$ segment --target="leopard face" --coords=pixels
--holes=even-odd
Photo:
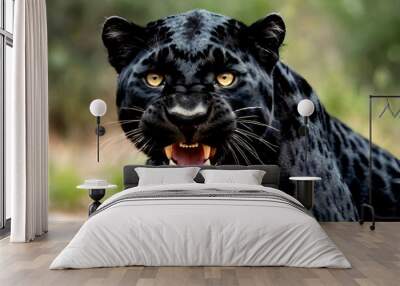
[[[272,71],[278,59],[278,50],[284,38],[285,27],[280,15],[272,14],[249,26],[230,18],[203,10],[195,10],[152,22],[143,27],[139,26],[119,17],[108,18],[104,25],[102,37],[111,64],[118,74],[117,106],[119,119],[127,138],[149,157],[149,162],[155,164],[197,165],[202,164],[255,164],[266,163],[276,155],[276,128],[273,113],[274,108]]]

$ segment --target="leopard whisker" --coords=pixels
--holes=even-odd
[[[107,122],[102,125],[105,125],[106,126],[119,124],[122,125],[130,123],[139,122],[142,120],[140,119],[136,119],[132,120],[122,120]]]
[[[110,143],[112,143],[114,141],[120,141],[121,137],[123,140],[125,137],[125,133],[119,133],[121,134],[113,135],[105,140],[106,141],[101,142],[100,145],[102,147],[104,147]]]
[[[140,134],[136,134],[131,137],[134,144],[137,152],[150,153],[152,149],[156,146],[155,142],[151,142],[154,140],[152,138],[148,138],[145,142],[146,137],[144,135]],[[142,145],[141,147],[137,148],[136,146],[137,144],[141,144],[144,140],[145,141]]]
[[[239,116],[235,118],[239,119],[243,119],[252,118],[256,118],[260,116],[256,115],[246,115],[244,116]]]
[[[232,142],[233,148],[234,146],[244,160],[247,165],[251,165],[251,163],[247,156],[246,155],[240,147],[236,142],[234,138],[232,136],[231,144]]]
[[[145,141],[145,143],[139,148],[139,152],[145,152],[145,151],[152,139],[150,138],[149,137],[147,141]]]
[[[240,134],[241,134],[246,137],[255,139],[262,143],[273,151],[276,152],[278,151],[274,148],[278,148],[279,147],[261,138],[253,133],[250,132],[243,129],[237,128],[233,131]]]
[[[253,132],[250,132],[248,131],[237,127],[236,130],[243,131],[245,133],[249,134],[250,136],[254,136],[256,140],[257,139],[262,140],[266,142],[272,146],[274,147],[278,147],[278,146],[268,141],[263,138],[262,138],[257,134]]]
[[[239,161],[237,156],[235,152],[231,146],[228,140],[226,143],[226,145],[230,151],[233,157],[236,164],[239,165]]]
[[[270,50],[265,48],[258,44],[256,44],[257,47],[261,49],[270,54],[275,54]],[[270,38],[274,38],[272,37],[267,37]]]
[[[250,107],[246,107],[234,110],[235,114],[236,113],[240,111],[252,109],[261,109],[264,107],[257,106],[254,106]]]
[[[151,153],[151,152],[156,145],[154,142],[151,142],[149,145],[149,147],[147,151],[146,150],[147,153]]]
[[[120,109],[128,110],[132,110],[136,111],[141,112],[143,113],[145,110],[139,107],[135,106],[130,106],[132,107],[121,107]]]
[[[238,144],[242,144],[245,149],[258,161],[262,164],[264,164],[264,163],[259,156],[258,152],[252,147],[250,141],[249,143],[245,137],[242,138],[240,135],[241,134],[233,134],[233,137],[236,137],[236,140],[240,143]]]
[[[254,130],[252,128],[244,123],[241,122],[237,120],[237,123],[243,125],[243,127],[244,127],[250,131],[252,132]]]
[[[264,163],[259,156],[257,152],[251,145],[244,136],[243,138],[239,135],[241,134],[234,134],[233,133],[232,138],[235,138],[237,142],[243,146],[250,154],[262,164],[264,164]]]
[[[125,133],[125,135],[129,140],[132,136],[133,137],[139,136],[144,134],[142,132],[143,130],[141,129],[136,129],[129,131]]]
[[[110,147],[114,145],[119,144],[125,140],[126,140],[125,134],[123,133],[121,134],[120,134],[116,137],[111,138],[103,143],[101,144],[101,148],[105,151],[109,149]]]
[[[116,135],[114,135],[109,138],[103,142],[101,143],[101,147],[104,148],[108,145],[110,144],[110,145],[118,143],[126,139],[126,137],[132,134],[134,134],[142,132],[142,130],[139,126],[138,128],[131,130],[125,133],[124,131],[123,133]]]
[[[130,141],[134,144],[132,145],[135,145],[141,142],[143,137],[141,134],[137,134],[139,135],[129,136]]]
[[[134,145],[141,143],[145,137],[144,136],[142,133],[137,133],[139,134],[133,134],[127,135],[127,138],[131,140],[133,144],[136,144]]]
[[[269,128],[277,132],[280,132],[280,130],[270,125],[256,121],[252,120],[236,120],[239,122],[245,124],[245,123],[250,124],[262,126]]]

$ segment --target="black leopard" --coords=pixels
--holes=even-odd
[[[271,14],[249,26],[230,18],[203,10],[195,10],[171,16],[150,23],[142,27],[119,17],[110,17],[105,22],[102,35],[103,42],[108,52],[109,61],[118,74],[117,103],[119,120],[127,138],[148,156],[148,164],[156,165],[169,164],[187,165],[200,164],[278,164],[282,167],[281,189],[292,192],[293,186],[288,180],[288,176],[309,175],[322,177],[322,181],[316,185],[314,215],[321,221],[354,221],[358,219],[360,204],[368,198],[368,141],[327,112],[310,85],[299,75],[279,60],[279,50],[284,40],[286,28],[283,19],[277,14]],[[400,161],[383,149],[373,145],[373,154],[376,161],[373,176],[374,201],[378,213],[385,214],[386,210],[399,206],[398,195],[390,187],[390,179],[400,172]],[[315,104],[315,111],[310,118],[309,147],[308,161],[306,165],[304,138],[300,132],[303,120],[295,109],[301,99],[309,99]]]

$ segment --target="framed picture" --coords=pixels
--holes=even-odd
[[[375,211],[376,219],[382,221],[400,221],[400,173],[389,165],[381,165],[380,158],[391,155],[399,159],[400,155],[400,146],[398,138],[400,138],[400,95],[370,95],[369,100],[369,187],[368,197],[365,201],[372,206]],[[375,152],[372,147],[376,144],[380,145],[387,151]],[[386,184],[380,179],[384,176],[391,177],[385,182],[391,182]],[[384,198],[381,194],[392,194]]]

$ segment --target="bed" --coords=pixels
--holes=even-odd
[[[330,239],[318,223],[300,203],[292,197],[279,190],[279,180],[280,174],[278,166],[201,166],[202,169],[230,169],[237,170],[256,169],[265,171],[260,185],[253,185],[230,183],[205,183],[200,172],[195,179],[196,183],[174,184],[163,184],[147,186],[138,186],[137,166],[133,165],[124,167],[124,180],[125,190],[108,198],[84,224],[72,240],[50,265],[50,269],[112,267],[138,265],[151,266],[277,266],[351,268],[350,264],[343,254]],[[176,168],[170,165],[165,168]]]

